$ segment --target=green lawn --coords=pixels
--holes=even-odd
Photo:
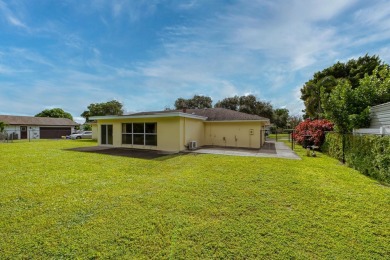
[[[287,133],[280,133],[282,134],[277,134],[278,139],[279,141],[284,140],[289,140],[289,134]],[[269,134],[268,137],[270,139],[276,139],[276,134]]]
[[[298,152],[304,160],[293,160],[212,155],[189,155],[168,156],[153,160],[148,160],[78,152],[64,150],[68,148],[95,145],[93,142],[60,140],[35,142],[0,144],[0,259],[57,258],[158,258],[179,258],[183,259],[202,258],[254,258],[277,259],[293,258],[304,259],[388,259],[390,252],[390,189],[342,165],[337,161],[319,153],[317,158],[305,157],[305,151],[297,146]]]

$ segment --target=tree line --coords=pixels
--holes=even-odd
[[[386,64],[376,55],[371,56],[367,55],[344,62],[339,62],[314,74],[301,88],[301,98],[304,103],[303,117],[311,119],[327,119],[334,123],[337,130],[343,132],[349,132],[356,128],[368,127],[370,123],[370,107],[390,101],[390,66]],[[277,128],[295,128],[301,120],[300,115],[290,115],[288,110],[284,108],[274,108],[270,102],[258,100],[255,95],[247,95],[228,97],[216,102],[214,108],[224,108],[268,118]],[[91,116],[120,115],[124,114],[123,104],[116,100],[106,102],[90,104],[81,115],[88,123]],[[213,102],[211,97],[200,95],[195,95],[191,98],[187,99],[180,97],[174,102],[174,109],[196,109],[213,108]],[[58,108],[44,110],[35,116],[61,117],[72,119],[72,115]]]
[[[302,119],[299,115],[290,115],[288,109],[284,108],[280,108],[274,109],[270,102],[258,100],[255,95],[249,95],[228,97],[218,101],[214,106],[216,108],[223,108],[245,113],[261,116],[267,118],[278,128],[293,128],[297,126]],[[211,108],[213,107],[211,98],[207,96],[198,95],[194,95],[193,97],[188,99],[180,98],[176,99],[174,106],[176,110],[187,108],[190,109],[198,109]]]
[[[301,89],[301,98],[305,104],[304,118],[317,119],[327,119],[334,123],[336,130],[345,133],[351,132],[352,129],[369,127],[370,123],[370,107],[390,101],[390,69],[388,64],[385,64],[377,55],[369,56],[367,53],[365,56],[350,60],[346,62],[338,62],[331,66],[321,71],[315,73],[312,78],[305,83]]]
[[[288,109],[284,108],[280,108],[274,109],[270,102],[258,100],[254,95],[246,95],[244,96],[238,96],[228,97],[218,101],[214,106],[216,108],[223,108],[261,116],[267,118],[278,128],[294,128],[303,119],[298,115],[290,115]],[[81,115],[82,117],[86,119],[86,123],[90,122],[89,118],[93,116],[116,115],[123,115],[124,111],[122,103],[116,100],[111,100],[111,101],[99,103],[91,103]],[[211,97],[200,95],[194,95],[192,98],[186,99],[179,97],[174,103],[174,110],[180,110],[185,108],[192,109],[196,109],[213,108],[213,102]],[[36,115],[42,117],[68,118],[73,120],[72,116],[68,113],[59,108],[55,108],[53,109],[46,109]],[[172,108],[166,108],[166,110],[173,110]]]

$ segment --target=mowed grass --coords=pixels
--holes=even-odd
[[[297,148],[303,160],[294,160],[213,155],[172,155],[153,160],[138,159],[65,150],[69,148],[96,145],[92,142],[60,140],[23,143],[0,144],[0,259],[84,258],[120,258],[155,259],[166,258],[191,259],[195,258],[276,259],[292,258],[303,259],[387,259],[390,255],[390,188],[364,176],[342,165],[337,161],[319,153],[317,158],[306,157],[304,150]]]

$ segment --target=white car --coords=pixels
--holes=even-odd
[[[75,133],[77,134],[72,134],[70,135],[70,139],[92,139],[92,131],[83,131],[85,132]]]

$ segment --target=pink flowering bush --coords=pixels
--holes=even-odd
[[[313,144],[317,146],[321,146],[324,143],[325,139],[325,132],[328,131],[333,131],[333,127],[334,125],[333,123],[329,121],[324,119],[322,120],[314,120],[306,119],[306,120],[300,123],[295,129],[294,138],[299,144],[303,144],[305,140],[305,138],[309,138],[308,139],[309,144]],[[306,136],[310,136],[311,137],[306,137]]]

